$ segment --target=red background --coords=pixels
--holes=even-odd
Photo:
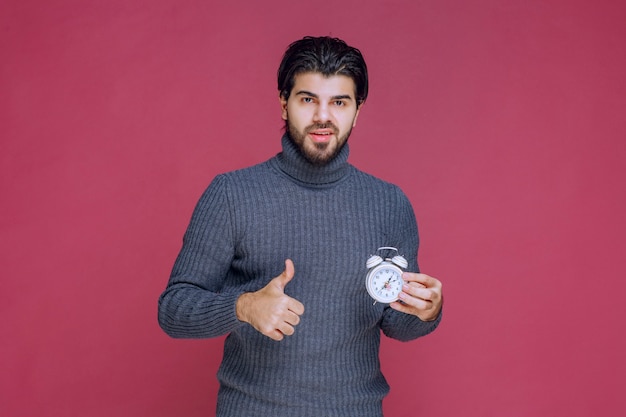
[[[360,168],[400,185],[411,199],[421,227],[421,268],[444,281],[446,308],[443,324],[433,335],[409,344],[383,340],[383,367],[393,390],[384,405],[388,416],[623,416],[625,409],[625,222],[626,8],[622,1],[549,1],[447,0],[282,2],[278,1],[59,1],[5,0],[0,4],[0,254],[1,260],[0,319],[0,416],[205,416],[213,414],[222,340],[185,341],[168,339],[155,322],[157,299],[165,285],[192,210],[201,193],[215,174],[259,162],[278,152],[281,124],[274,75],[286,44],[307,34],[340,36],[363,51],[371,71],[371,93],[351,139],[351,161]]]

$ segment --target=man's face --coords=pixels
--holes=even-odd
[[[342,75],[335,75],[327,77],[315,72],[309,72],[296,75],[294,81],[294,85],[288,100],[280,97],[283,120],[287,121],[289,135],[305,157],[312,163],[323,166],[335,157],[347,140],[352,129],[356,124],[356,120],[360,109],[357,105],[355,94],[355,85],[352,78]]]

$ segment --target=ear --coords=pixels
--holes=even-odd
[[[281,115],[282,119],[286,121],[288,119],[287,104],[287,99],[281,94],[279,94],[279,98],[281,109]]]
[[[355,127],[356,125],[357,119],[361,109],[364,103],[363,101],[357,108],[356,113],[354,118],[352,127]]]

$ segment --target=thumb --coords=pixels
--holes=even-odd
[[[295,274],[295,269],[292,260],[286,258],[285,263],[285,270],[278,276],[274,280],[278,287],[283,291],[284,291],[286,285],[291,281]]]

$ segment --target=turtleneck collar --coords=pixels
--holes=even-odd
[[[309,185],[323,185],[335,183],[347,176],[350,171],[350,165],[347,161],[349,153],[349,147],[347,142],[335,158],[325,165],[319,166],[311,164],[300,152],[295,145],[285,133],[281,139],[282,145],[282,152],[272,159],[278,169],[296,181]]]

